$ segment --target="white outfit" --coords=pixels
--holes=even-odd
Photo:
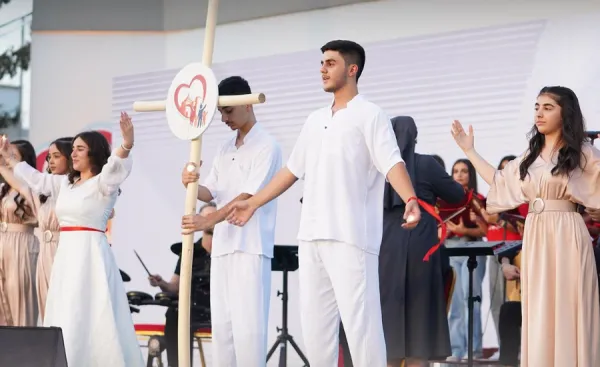
[[[270,301],[271,273],[277,205],[275,200],[257,210],[245,226],[239,227],[225,221],[215,225],[211,258],[211,315],[213,359],[219,367],[243,366],[248,367],[264,367],[266,362],[268,317]],[[278,144],[257,122],[244,138],[244,143],[237,149],[235,145],[236,136],[229,140],[222,146],[214,161],[213,165],[204,185],[211,193],[218,208],[221,208],[243,193],[254,195],[268,183],[282,166],[281,150]]]
[[[123,283],[111,249],[103,231],[61,231],[52,271],[46,304],[44,326],[56,326],[62,329],[68,365],[74,367],[138,367],[145,366],[136,336]],[[14,173],[28,184],[34,192],[57,198],[55,211],[61,227],[86,227],[105,231],[109,217],[117,199],[119,187],[129,175],[132,164],[131,158],[122,159],[113,154],[98,175],[75,187],[69,184],[67,177],[41,173],[23,162],[15,166]]]
[[[313,112],[304,125],[287,165],[292,174],[305,181],[299,233],[299,283],[301,298],[301,321],[307,356],[312,367],[331,367],[337,363],[339,326],[340,315],[344,325],[353,361],[356,366],[382,367],[387,365],[380,306],[378,268],[378,258],[383,228],[383,202],[385,177],[391,168],[402,161],[390,120],[380,107],[357,95],[342,109],[332,114],[331,105]]]

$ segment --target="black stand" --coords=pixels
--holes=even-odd
[[[272,262],[272,271],[283,271],[283,291],[278,291],[276,295],[281,296],[283,308],[282,309],[282,328],[276,327],[279,334],[276,341],[269,351],[267,357],[267,362],[279,346],[280,349],[279,367],[287,367],[287,343],[289,342],[304,363],[304,367],[309,367],[309,363],[307,359],[304,355],[295,341],[288,331],[288,272],[298,270],[298,246],[282,246],[276,245],[274,248],[274,256]]]
[[[465,242],[463,246],[444,248],[449,257],[468,256],[467,265],[469,276],[468,305],[468,366],[473,367],[473,343],[474,325],[473,321],[474,313],[474,301],[481,302],[481,297],[479,296],[473,297],[473,273],[477,266],[476,256],[490,256],[495,254],[492,247],[498,245],[498,242],[490,242],[478,241],[476,242]]]

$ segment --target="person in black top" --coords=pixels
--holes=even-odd
[[[199,308],[195,309],[194,305],[198,303],[206,308],[210,308],[209,297],[209,293],[210,255],[212,247],[213,228],[203,231],[203,237],[194,243],[194,257],[192,261],[192,310],[190,316],[193,325],[195,321],[209,321],[211,317]],[[167,346],[167,358],[169,367],[178,367],[178,307],[169,307],[165,315],[165,325],[164,334]],[[181,256],[182,242],[171,245],[171,251],[179,256],[173,275],[170,281],[165,281],[160,275],[156,274],[149,277],[150,284],[155,287],[157,286],[164,292],[172,293],[176,296],[179,292],[179,280],[181,264]],[[199,213],[204,216],[208,215],[216,211],[216,205],[211,202],[200,208]],[[190,342],[193,343],[193,337],[190,337]],[[200,294],[198,288],[202,288]],[[190,352],[194,349],[190,347]]]

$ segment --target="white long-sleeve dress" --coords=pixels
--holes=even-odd
[[[61,227],[86,227],[103,231],[61,231],[50,280],[45,312],[44,326],[56,326],[62,329],[69,367],[140,367],[144,365],[121,276],[105,234],[108,219],[117,199],[119,187],[129,175],[132,165],[132,158],[122,159],[113,154],[98,175],[77,186],[70,185],[67,177],[42,173],[24,163],[17,164],[14,168],[15,175],[25,181],[34,192],[49,195],[56,198],[56,215]]]

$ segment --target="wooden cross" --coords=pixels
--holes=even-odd
[[[168,123],[173,133],[181,139],[191,140],[191,145],[189,162],[193,162],[198,167],[201,159],[202,135],[212,120],[218,106],[235,106],[264,103],[266,97],[261,93],[232,96],[219,96],[216,80],[211,70],[218,8],[218,0],[209,0],[205,30],[202,63],[192,63],[183,68],[174,79],[169,90],[167,99],[163,101],[138,101],[133,104],[134,111],[139,112],[166,111]],[[190,367],[190,318],[191,274],[194,245],[193,234],[183,235],[181,258],[181,267],[179,291],[178,340],[179,367]],[[197,199],[198,185],[191,184],[187,186],[185,205],[185,215],[195,214]],[[194,166],[190,165],[186,168],[190,171],[196,170]],[[187,95],[181,94],[181,90],[187,90]]]

